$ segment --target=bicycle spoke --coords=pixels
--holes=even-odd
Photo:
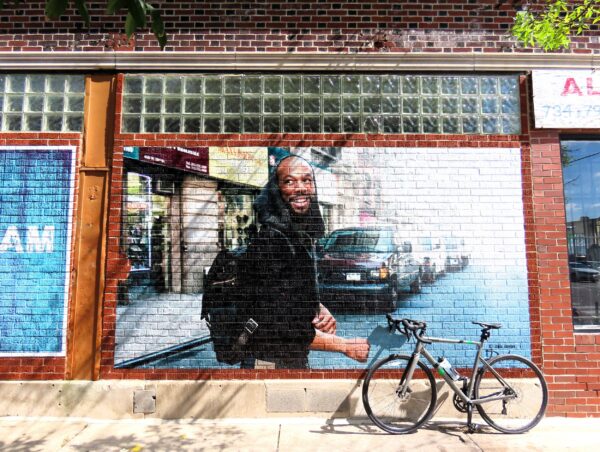
[[[507,433],[520,433],[528,430],[535,426],[542,418],[546,408],[548,394],[546,384],[540,371],[528,360],[519,356],[508,355],[491,359],[490,364],[494,370],[502,375],[504,382],[499,380],[488,368],[478,375],[475,385],[476,399],[491,399],[477,406],[478,411],[486,422],[498,430]]]
[[[401,375],[405,370],[411,358],[404,356],[396,356],[380,361],[370,370],[363,387],[363,400],[366,412],[374,423],[384,430],[391,433],[404,433],[412,431],[428,420],[433,411],[436,397],[434,380],[428,368],[419,363],[419,367],[425,374],[426,378],[419,378],[413,377],[409,383],[400,385],[398,379],[405,379]]]

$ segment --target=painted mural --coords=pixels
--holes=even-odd
[[[65,354],[65,338],[70,264],[72,211],[73,201],[75,152],[74,148],[38,147],[2,147],[0,154],[0,356],[29,355],[61,356]]]
[[[470,321],[501,322],[504,326],[490,341],[491,352],[530,354],[530,329],[522,195],[520,149],[394,148],[232,148],[199,146],[195,148],[126,148],[120,244],[130,270],[119,283],[116,331],[115,367],[202,368],[363,368],[390,348],[402,348],[402,341],[391,341],[383,328],[386,313],[427,321],[430,335],[476,339],[480,329]],[[430,348],[449,358],[456,365],[466,365],[471,350],[441,343]]]

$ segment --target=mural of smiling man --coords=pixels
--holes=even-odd
[[[250,245],[246,254],[246,285],[252,289],[251,301],[256,307],[255,319],[259,325],[251,340],[252,358],[275,364],[275,368],[307,368],[309,349],[340,352],[360,362],[366,362],[369,346],[366,339],[348,339],[335,336],[336,322],[332,315],[319,301],[315,256],[315,241],[324,235],[324,223],[319,209],[314,175],[310,164],[304,159],[294,156],[289,156],[280,161],[273,175],[254,205],[261,226],[258,236]]]
[[[129,186],[124,191],[124,223],[134,218],[144,232],[141,240],[149,250],[161,248],[161,253],[147,253],[145,267],[132,269],[127,282],[129,302],[117,308],[115,367],[198,368],[228,368],[337,369],[365,367],[385,350],[403,346],[372,334],[386,323],[384,313],[427,321],[432,335],[464,337],[479,334],[470,320],[504,323],[504,327],[489,345],[493,351],[531,355],[520,154],[519,148],[293,148],[207,148],[207,173],[189,173],[179,168],[126,159]],[[208,324],[200,316],[204,304],[202,282],[217,255],[224,249],[242,257],[253,318],[259,325],[248,342],[248,358],[232,365],[217,360]],[[439,353],[458,365],[466,365],[464,349],[439,346]],[[161,218],[162,234],[151,234],[155,218]],[[132,182],[144,180],[143,190]],[[162,274],[160,284],[151,279]]]

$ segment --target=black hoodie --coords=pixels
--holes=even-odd
[[[277,181],[276,170],[253,204],[261,226],[258,234],[248,247],[245,266],[246,283],[251,295],[252,317],[260,324],[251,339],[250,347],[255,357],[267,361],[295,363],[299,367],[306,367],[309,347],[316,334],[312,322],[319,309],[319,300],[314,249],[314,241],[323,236],[324,226],[316,195],[312,199],[308,215],[295,215],[282,199]],[[293,156],[285,158],[300,158]]]

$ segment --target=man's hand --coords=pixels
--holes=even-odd
[[[319,331],[326,333],[332,334],[336,333],[337,324],[336,320],[330,312],[324,305],[320,304],[320,308],[319,312],[312,321],[313,326]]]

